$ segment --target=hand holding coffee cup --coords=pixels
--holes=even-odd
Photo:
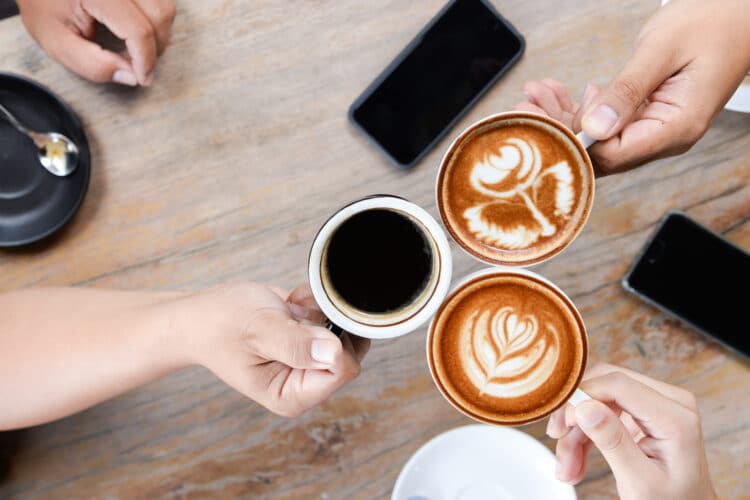
[[[580,104],[574,103],[568,90],[556,80],[528,82],[524,88],[528,100],[517,105],[516,110],[540,113],[558,120],[575,130],[583,130],[600,142],[590,149],[598,175],[607,175],[631,169],[657,159],[684,153],[701,138],[731,96],[731,109],[750,111],[750,85],[742,84],[750,69],[750,19],[745,0],[729,0],[719,3],[688,0],[669,3],[655,13],[642,28],[630,58],[611,82],[603,89],[589,85]]]
[[[582,385],[596,400],[585,403],[574,409],[569,407],[558,409],[550,418],[546,433],[557,441],[557,478],[572,485],[578,483],[586,473],[588,448],[593,444],[600,450],[615,476],[619,497],[625,500],[651,498],[656,499],[677,498],[716,499],[711,482],[704,448],[699,415],[695,397],[685,390],[617,366],[598,364],[586,371]]]

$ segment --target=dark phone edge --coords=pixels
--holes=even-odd
[[[738,355],[746,361],[750,361],[750,353],[743,352],[732,346],[673,311],[667,308],[633,287],[629,282],[629,278],[632,274],[645,255],[655,237],[659,234],[671,216],[675,216],[683,218],[702,229],[719,238],[723,241],[745,253],[750,257],[744,249],[727,240],[721,235],[703,226],[692,219],[682,210],[674,209],[668,211],[661,219],[652,233],[643,245],[641,249],[631,265],[620,281],[621,285],[625,291],[633,295],[647,304],[687,325],[710,340],[722,346],[727,349],[732,353]]]
[[[401,170],[408,170],[415,167],[453,128],[457,123],[495,83],[511,69],[525,52],[526,43],[524,38],[512,24],[500,14],[498,10],[487,0],[480,0],[518,40],[520,44],[519,50],[497,74],[473,97],[417,156],[408,164],[401,163],[388,152],[354,117],[355,110],[368,98],[414,49],[424,35],[446,12],[457,0],[451,0],[436,14],[355,100],[349,108],[347,114],[349,122],[365,136],[368,142],[386,156],[392,165]]]

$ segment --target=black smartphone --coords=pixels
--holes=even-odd
[[[524,38],[485,0],[451,0],[423,29],[352,105],[349,111],[350,120],[399,168],[412,168],[439,140],[453,125],[519,58],[524,50]]]
[[[695,222],[679,211],[672,211],[665,216],[622,281],[624,288],[746,357],[750,358],[750,322],[747,315],[749,303],[747,289],[750,282],[750,254]]]

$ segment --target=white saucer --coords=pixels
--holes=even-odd
[[[457,428],[438,435],[420,448],[409,460],[403,468],[394,486],[391,500],[497,500],[538,499],[573,500],[577,498],[573,487],[557,480],[555,476],[556,459],[546,447],[525,433],[509,428],[477,424]]]

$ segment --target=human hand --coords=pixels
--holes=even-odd
[[[579,107],[572,102],[567,91],[557,82],[530,82],[525,88],[529,101],[518,105],[522,109],[565,118],[576,132],[582,129],[590,136],[600,141],[588,149],[598,174],[603,175],[624,171],[656,159],[683,153],[699,140],[738,86],[750,67],[750,11],[745,0],[723,0],[719,2],[706,2],[699,0],[683,0],[669,3],[650,18],[637,37],[634,51],[629,60],[611,83],[601,91],[591,86]],[[566,103],[571,104],[565,110],[561,107]]]
[[[56,60],[75,73],[94,82],[113,82],[130,86],[142,85],[147,86],[151,84],[157,58],[167,47],[176,10],[174,0],[16,0],[25,26],[34,39]],[[115,35],[125,41],[129,58],[104,49],[93,41],[97,22],[103,24]]]
[[[325,400],[333,393],[358,375],[361,362],[370,346],[369,340],[346,334],[338,338],[320,325],[324,317],[317,307],[308,287],[300,287],[291,293],[259,285],[252,284],[223,286],[176,301],[176,319],[185,311],[184,323],[179,323],[180,335],[186,342],[186,355],[193,361],[206,367],[232,387],[275,413],[285,416],[296,416]],[[187,311],[196,311],[200,316],[196,319]]]
[[[674,498],[703,500],[715,498],[709,475],[700,422],[695,397],[687,391],[649,378],[638,373],[611,365],[599,364],[587,371],[581,388],[594,399],[581,403],[575,408],[569,405],[551,414],[546,433],[557,441],[558,479],[574,484],[580,481],[586,472],[587,454],[592,444],[598,448],[608,463],[615,477],[620,498],[641,500]]]

